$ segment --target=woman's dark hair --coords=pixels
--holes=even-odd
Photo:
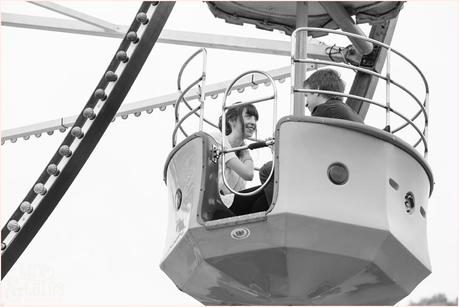
[[[225,129],[226,135],[229,135],[232,131],[230,123],[230,121],[234,121],[239,120],[243,125],[243,112],[245,108],[246,110],[246,114],[250,116],[254,116],[257,121],[259,117],[259,116],[258,112],[255,106],[251,104],[248,105],[240,106],[230,109],[226,111],[226,125]],[[222,118],[220,115],[218,126],[221,131],[222,131]],[[240,103],[239,101],[235,104]]]

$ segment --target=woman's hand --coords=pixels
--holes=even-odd
[[[240,151],[240,153],[239,158],[233,158],[226,162],[226,166],[228,167],[234,171],[243,179],[247,181],[251,181],[253,179],[254,175],[254,167],[252,157],[251,157],[248,149]]]

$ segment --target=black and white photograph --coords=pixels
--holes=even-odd
[[[1,137],[0,171],[1,271],[1,306],[251,306],[360,305],[399,306],[458,305],[458,17],[458,1],[144,1],[33,1],[5,0],[0,3]]]

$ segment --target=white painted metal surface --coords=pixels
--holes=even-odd
[[[277,127],[276,170],[279,187],[275,189],[275,205],[271,212],[214,220],[210,229],[200,218],[207,213],[202,209],[216,206],[217,188],[207,185],[216,175],[216,167],[209,160],[211,147],[203,142],[200,137],[184,141],[176,150],[166,164],[170,214],[165,255],[160,266],[180,289],[207,305],[231,304],[282,305],[381,305],[394,304],[413,290],[431,271],[427,249],[425,216],[421,214],[421,206],[426,209],[429,189],[429,174],[416,151],[386,133],[383,139],[375,136],[385,133],[350,121],[349,126],[358,125],[362,131],[332,126],[336,122],[347,122],[334,119],[316,119],[307,121],[307,117],[289,117],[281,120]],[[349,171],[349,181],[337,187],[327,178],[327,167],[336,161],[346,165]],[[404,201],[407,190],[415,194],[416,204],[413,213],[407,213]],[[185,196],[180,209],[176,209],[174,198],[179,188]],[[397,188],[392,187],[389,183],[390,178],[397,182]]]

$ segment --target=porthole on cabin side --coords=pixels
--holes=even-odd
[[[336,185],[344,185],[349,179],[349,171],[345,164],[344,164],[340,162],[335,162],[330,165],[327,170],[327,174],[330,181]]]

